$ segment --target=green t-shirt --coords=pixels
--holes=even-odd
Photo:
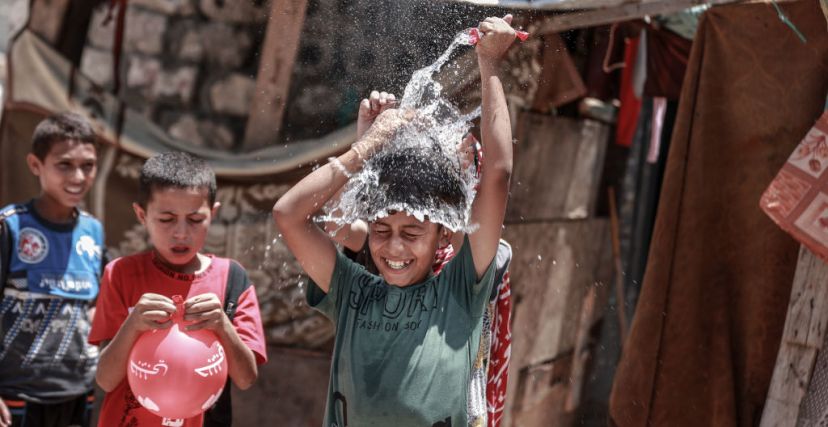
[[[331,369],[324,427],[388,427],[467,426],[467,403],[471,369],[476,357],[482,328],[482,316],[490,294],[494,273],[493,262],[481,280],[477,280],[469,242],[467,238],[459,252],[443,269],[439,275],[430,277],[423,282],[405,287],[390,286],[380,277],[371,273],[338,252],[329,293],[325,293],[312,281],[307,294],[308,303],[332,320],[337,329]]]

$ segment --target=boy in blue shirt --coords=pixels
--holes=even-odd
[[[483,315],[493,283],[493,263],[498,247],[504,217],[512,165],[512,138],[508,111],[498,71],[500,59],[516,37],[508,15],[504,19],[488,18],[478,26],[483,36],[476,46],[482,81],[482,140],[487,157],[478,192],[471,206],[471,221],[478,229],[465,237],[459,252],[437,276],[430,275],[438,248],[447,244],[452,234],[445,225],[415,217],[412,212],[398,210],[368,222],[368,246],[379,275],[371,274],[338,251],[330,237],[313,222],[314,214],[342,188],[351,174],[357,173],[372,156],[381,171],[378,181],[387,191],[383,194],[368,194],[364,197],[385,197],[395,206],[416,204],[425,198],[450,206],[466,205],[461,184],[440,158],[427,158],[415,149],[383,153],[383,147],[410,118],[405,111],[389,110],[382,113],[364,136],[347,153],[303,178],[274,205],[274,217],[284,241],[312,280],[307,293],[308,302],[335,322],[336,334],[324,426],[460,426],[470,424],[468,387],[480,342]]]
[[[86,343],[91,321],[88,312],[98,292],[98,281],[104,262],[104,235],[101,222],[78,208],[94,182],[97,160],[97,138],[89,122],[77,113],[62,113],[43,120],[34,131],[31,150],[26,159],[29,169],[40,180],[41,194],[27,203],[10,205],[0,210],[0,284],[3,294],[0,310],[0,427],[24,425],[29,426],[62,427],[88,424],[87,398],[92,387],[98,355],[97,348]]]

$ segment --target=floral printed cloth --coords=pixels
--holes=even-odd
[[[828,112],[827,110],[805,136],[761,197],[760,206],[780,227],[817,255],[828,261],[828,172]]]

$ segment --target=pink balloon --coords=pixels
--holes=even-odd
[[[133,393],[140,404],[153,413],[164,418],[179,419],[188,418],[198,415],[211,407],[219,397],[227,381],[227,364],[223,348],[215,334],[209,330],[186,331],[183,319],[183,299],[177,295],[173,297],[177,309],[173,317],[173,325],[167,329],[148,331],[142,334],[136,341],[130,353],[127,369],[128,382]]]

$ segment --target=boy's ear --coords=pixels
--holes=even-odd
[[[32,153],[28,153],[26,157],[26,161],[29,168],[32,174],[38,177],[40,176],[40,171],[43,166],[41,160],[37,156]]]
[[[439,246],[442,247],[450,244],[454,233],[448,228],[444,226],[441,227]]]
[[[220,202],[215,202],[211,210],[211,218],[215,218],[218,210],[220,208],[221,204]]]
[[[135,213],[136,217],[141,224],[145,226],[146,216],[146,212],[142,206],[141,208],[141,205],[137,203],[133,203],[132,206]]]

